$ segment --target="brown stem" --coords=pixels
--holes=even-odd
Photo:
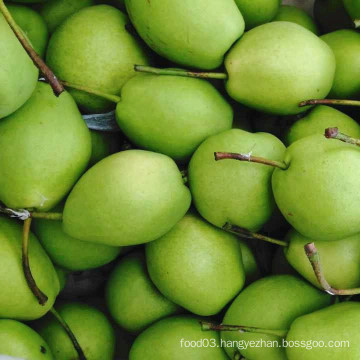
[[[73,344],[74,347],[78,354],[79,358],[79,360],[86,360],[85,354],[84,353],[80,345],[71,329],[65,321],[57,311],[53,308],[50,311],[58,321],[63,328],[66,332],[70,339]]]
[[[8,10],[3,0],[0,0],[0,10],[4,17],[7,22],[23,47],[33,62],[39,69],[51,86],[56,96],[59,96],[64,90],[63,86],[56,77],[52,70],[48,67],[41,57],[37,54],[28,41]]]
[[[247,154],[238,153],[222,152],[215,152],[214,154],[216,162],[217,161],[227,159],[231,159],[235,160],[252,162],[262,164],[279,168],[285,171],[288,167],[288,165],[284,162],[277,161],[255,156],[252,156],[251,153]]]
[[[340,132],[339,132],[338,128],[334,127],[335,128],[327,128],[325,131],[325,137],[331,139],[336,139],[353,145],[360,146],[360,139],[353,138],[347,135]]]
[[[322,266],[319,253],[314,243],[309,243],[304,246],[305,252],[309,260],[314,271],[316,277],[318,281],[321,286],[328,294],[333,295],[353,295],[360,294],[360,288],[346,289],[336,289],[332,287],[327,281],[323,272]]]
[[[37,298],[40,305],[45,305],[48,300],[48,298],[38,287],[33,277],[30,266],[29,261],[29,237],[32,218],[30,217],[24,221],[23,231],[22,252],[22,262],[24,274],[28,285],[33,294]]]
[[[239,236],[246,239],[250,239],[251,240],[256,239],[285,247],[289,246],[288,245],[287,241],[283,241],[271,238],[261,234],[251,232],[248,230],[233,224],[227,223],[223,226],[223,230],[230,232]]]
[[[167,75],[187,77],[197,78],[212,79],[220,79],[224,80],[228,78],[228,75],[224,73],[204,72],[194,72],[186,70],[178,69],[162,69],[148,66],[138,65],[134,65],[134,70],[137,72],[142,72],[149,73],[157,75]]]
[[[349,100],[331,99],[312,99],[301,102],[298,107],[302,107],[310,105],[333,105],[352,106],[360,106],[360,101],[354,100]]]
[[[33,218],[50,220],[61,221],[63,216],[63,214],[62,213],[44,212],[31,212],[30,215]]]
[[[203,331],[213,330],[218,331],[236,331],[242,333],[257,333],[277,336],[282,337],[286,337],[288,330],[277,330],[265,329],[254,327],[252,327],[237,325],[215,324],[208,322],[200,321],[200,324]]]

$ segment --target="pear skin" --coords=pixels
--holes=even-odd
[[[63,199],[80,176],[87,166],[91,153],[91,139],[89,131],[72,97],[66,91],[57,98],[53,93],[51,87],[43,82],[39,82],[35,91],[27,103],[17,111],[0,122],[0,146],[3,150],[0,155],[0,200],[8,207],[17,209],[31,208],[47,212]]]

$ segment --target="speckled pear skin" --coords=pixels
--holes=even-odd
[[[28,326],[18,321],[6,319],[0,319],[0,354],[8,355],[17,359],[52,360],[54,359],[49,347],[41,336]],[[5,356],[5,360],[10,360],[10,357]],[[3,355],[0,356],[3,358]]]
[[[358,326],[360,319],[360,303],[350,301],[329,306],[329,307],[316,311],[310,314],[299,317],[292,323],[286,339],[288,342],[297,341],[302,341],[310,345],[309,349],[302,347],[286,347],[286,353],[288,360],[319,360],[358,359],[360,355],[360,335],[358,331]],[[322,340],[327,347],[318,347],[314,346],[315,342],[320,343]],[[330,347],[330,340],[332,345],[338,345]]]
[[[0,217],[0,240],[1,244],[0,251],[1,260],[0,273],[0,285],[2,289],[0,293],[0,318],[10,318],[20,320],[31,320],[40,318],[50,310],[54,303],[60,287],[57,274],[51,261],[35,236],[30,232],[29,257],[33,276],[38,286],[48,297],[47,303],[43,306],[39,304],[36,298],[29,288],[23,273],[22,262],[22,228],[21,224],[12,219]]]
[[[251,284],[241,292],[228,309],[222,321],[223,324],[250,326],[268,329],[289,329],[292,322],[298,317],[330,305],[331,301],[331,296],[317,289],[303,280],[293,275],[273,275],[261,279]],[[241,350],[242,355],[249,359],[258,360],[287,360],[285,353],[285,349],[280,347],[250,347]],[[256,341],[260,340],[269,341],[279,341],[281,344],[281,338],[273,335],[221,331],[221,337],[225,342],[234,341]],[[230,346],[225,348],[228,355],[232,357],[236,348]]]
[[[333,85],[328,98],[351,99],[358,98],[360,94],[360,81],[358,81],[360,74],[359,65],[360,67],[360,61],[357,55],[359,54],[360,48],[360,34],[355,30],[343,29],[322,36],[321,39],[327,43],[330,46],[334,53],[336,58],[336,71]]]
[[[322,288],[316,278],[310,263],[304,251],[304,246],[309,243],[314,242],[316,247],[319,252],[324,275],[331,286],[338,289],[346,289],[360,287],[360,235],[358,234],[347,238],[332,242],[304,237],[293,229],[289,231],[286,237],[289,242],[289,247],[284,248],[284,253],[288,262],[296,271],[315,286]]]
[[[278,12],[281,0],[259,0],[255,1],[251,0],[235,0],[238,7],[244,18],[246,30],[249,30],[255,27],[266,23],[271,21],[275,17]]]
[[[30,41],[36,52],[42,57],[44,56],[49,36],[47,25],[42,17],[39,13],[27,6],[16,4],[7,4],[7,7],[14,19],[26,35]]]
[[[48,211],[63,199],[85,169],[91,154],[91,139],[89,131],[72,97],[66,91],[57,98],[48,84],[39,81],[36,89],[27,103],[17,111],[8,117],[0,121],[0,146],[2,150],[0,154],[0,199],[6,206],[17,209],[22,208],[31,208],[42,211]]]
[[[305,116],[294,123],[285,131],[284,138],[284,142],[286,145],[290,145],[294,142],[302,138],[316,134],[324,134],[326,129],[332,127],[337,127],[339,131],[353,137],[358,138],[360,137],[360,126],[356,121],[344,113],[332,107],[323,105],[317,105]]]
[[[208,138],[198,148],[190,161],[188,175],[190,188],[192,192],[195,206],[201,215],[208,221],[216,226],[221,227],[227,222],[246,228],[253,231],[258,231],[270,218],[275,208],[271,187],[271,178],[274,168],[259,164],[229,160],[214,161],[214,152],[219,151],[241,153],[250,153],[255,156],[260,156],[280,161],[282,160],[285,152],[285,146],[275,136],[265,133],[251,133],[238,129],[232,129]]]
[[[168,232],[185,214],[190,206],[191,198],[190,191],[184,184],[180,171],[172,159],[162,154],[141,150],[129,150],[114,154],[102,160],[87,171],[77,183],[70,194],[65,205],[63,217],[63,228],[66,233],[81,240],[116,246],[124,246],[145,243],[156,239]]]
[[[126,27],[129,23],[127,16],[117,9],[107,5],[97,5],[84,8],[65,20],[56,30],[50,39],[47,52],[46,61],[59,78],[73,84],[85,86],[105,93],[118,95],[125,82],[135,75],[134,64],[149,64],[149,58],[140,42],[127,31]],[[115,108],[115,104],[96,96],[76,90],[69,90],[82,110],[91,113],[103,113]]]
[[[36,86],[39,72],[21,45],[4,18],[2,14],[0,14],[0,51],[1,55],[0,64],[0,81],[1,85],[0,92],[0,119],[11,114],[23,105],[30,97]]]
[[[276,203],[287,221],[302,235],[314,239],[322,239],[328,241],[341,239],[360,233],[360,209],[357,205],[360,201],[360,194],[358,190],[360,186],[360,148],[334,139],[326,139],[324,135],[319,134],[300,139],[288,147],[283,161],[290,166],[285,170],[275,169],[272,178],[272,186]]]
[[[138,33],[149,46],[160,55],[180,65],[202,69],[215,69],[221,65],[225,54],[233,44],[244,32],[244,20],[234,1],[230,0],[219,1],[215,0],[169,0],[165,2],[161,0],[126,0],[125,4],[130,18]]]
[[[167,298],[195,314],[203,316],[208,316],[217,314],[238,294],[244,285],[245,275],[241,254],[241,249],[236,237],[207,223],[198,214],[190,212],[164,236],[146,245],[146,255],[149,274],[156,286]]]
[[[129,355],[129,360],[170,360],[228,360],[228,357],[220,346],[219,332],[213,331],[202,331],[199,322],[202,318],[197,318],[193,316],[176,316],[164,319],[156,323],[139,335],[134,342]],[[184,341],[200,341],[210,346],[186,347]],[[183,339],[183,346],[181,346],[181,339]]]
[[[222,95],[206,80],[174,76],[162,76],[147,74],[138,74],[127,82],[122,89],[121,100],[117,105],[116,112],[117,121],[124,134],[135,144],[145,149],[165,154],[180,162],[187,162],[198,146],[209,136],[231,129],[233,118],[233,110]]]
[[[110,275],[107,282],[106,289],[106,298],[108,310],[117,324],[122,328],[132,333],[139,333],[147,328],[153,323],[161,319],[177,313],[184,312],[180,307],[169,300],[163,295],[159,291],[152,282],[148,274],[144,252],[137,251],[125,256],[118,263]]]
[[[225,66],[228,73],[229,79],[226,83],[226,88],[230,96],[239,102],[247,106],[263,112],[279,115],[286,115],[297,114],[307,110],[307,107],[298,107],[299,103],[307,99],[320,98],[325,98],[331,89],[335,72],[335,57],[329,46],[310,31],[297,24],[288,22],[271,22],[257,27],[249,31],[240,38],[227,55],[225,61]]]

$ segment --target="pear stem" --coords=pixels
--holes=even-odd
[[[121,97],[116,95],[110,94],[105,93],[88,87],[71,83],[66,81],[62,81],[62,83],[65,87],[70,88],[81,91],[103,98],[112,102],[117,103],[121,101]]]
[[[279,168],[285,171],[288,167],[288,165],[284,162],[277,161],[255,156],[252,156],[251,153],[245,154],[239,153],[219,152],[215,152],[214,154],[216,162],[217,161],[227,159],[231,159],[235,160],[252,162],[262,164]]]
[[[215,324],[208,322],[206,322],[200,321],[200,324],[203,331],[213,330],[218,331],[237,331],[241,333],[257,333],[277,336],[282,337],[286,337],[288,330],[275,330],[265,329],[254,327],[250,327],[238,325]]]
[[[37,298],[40,305],[45,305],[48,300],[48,298],[38,287],[33,277],[30,266],[29,261],[29,237],[32,218],[30,217],[24,221],[23,231],[22,252],[22,264],[25,277],[28,285],[33,294]]]
[[[232,233],[238,235],[238,236],[243,238],[252,240],[256,239],[285,247],[288,247],[288,243],[285,241],[283,241],[271,238],[261,234],[251,232],[248,230],[239,226],[228,223],[226,223],[223,227],[224,230]]]
[[[30,215],[32,218],[39,219],[44,219],[48,220],[61,221],[63,216],[63,214],[62,213],[44,212],[31,212]]]
[[[148,66],[138,65],[134,65],[134,71],[139,72],[149,73],[157,75],[167,75],[187,77],[195,78],[212,79],[219,79],[224,80],[228,79],[228,75],[226,73],[204,72],[195,72],[186,70],[178,69],[162,69]]]
[[[312,99],[301,102],[298,107],[302,107],[310,105],[333,105],[352,106],[360,106],[360,101],[356,100],[350,100],[332,99]]]
[[[56,318],[67,334],[72,342],[74,347],[77,352],[79,356],[79,360],[86,360],[85,354],[84,353],[80,345],[71,329],[65,321],[57,311],[53,308],[49,310],[53,315]]]
[[[309,243],[304,246],[305,252],[309,260],[314,271],[316,277],[319,283],[325,292],[331,295],[353,295],[360,294],[360,288],[346,289],[336,289],[332,287],[327,281],[323,272],[320,256],[316,247],[314,243]]]
[[[62,213],[44,212],[31,212],[25,209],[15,209],[7,208],[3,206],[0,205],[0,213],[7,215],[12,218],[16,218],[23,221],[29,218],[35,218],[51,220],[62,220]]]
[[[360,139],[353,138],[347,135],[340,132],[339,132],[338,128],[334,127],[336,128],[327,128],[325,131],[325,137],[331,139],[336,139],[353,145],[360,146]]]
[[[11,14],[8,10],[3,0],[0,0],[0,11],[23,47],[33,62],[38,68],[44,76],[51,86],[55,95],[58,96],[64,91],[64,87],[59,81],[53,72],[46,64],[43,60],[36,52],[32,47],[24,35],[22,31],[18,26],[13,18]]]

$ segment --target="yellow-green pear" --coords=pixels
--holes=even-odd
[[[149,64],[148,56],[139,41],[127,31],[128,19],[119,9],[106,5],[97,5],[84,8],[67,18],[56,30],[50,39],[46,59],[47,63],[60,79],[76,85],[85,86],[101,92],[112,94],[119,94],[122,87],[126,81],[135,75],[134,64]],[[96,96],[77,90],[71,89],[70,92],[74,97],[77,103],[84,111],[92,113],[100,113],[105,112],[115,107],[113,103]]]
[[[81,240],[116,246],[134,245],[148,242],[157,239],[169,231],[185,214],[190,206],[191,198],[190,191],[185,185],[178,167],[172,159],[162,154],[141,150],[126,150],[112,155],[100,161],[87,171],[76,184],[66,201],[63,217],[63,223],[64,231],[71,236]]]
[[[162,294],[175,303],[195,314],[205,316],[214,315],[220,312],[240,291],[244,285],[245,279],[245,274],[239,242],[235,236],[213,226],[202,219],[197,214],[190,212],[181,220],[166,234],[160,238],[146,245],[146,253],[147,265],[150,277]]]
[[[195,206],[201,215],[209,222],[219,227],[223,226],[228,222],[256,232],[269,220],[275,208],[275,205],[271,188],[271,179],[273,168],[258,164],[254,164],[229,160],[215,161],[214,152],[220,151],[239,152],[273,159],[282,160],[286,148],[275,136],[265,133],[251,133],[238,129],[232,129],[207,138],[198,148],[191,159],[188,173],[189,183]]]
[[[263,112],[279,115],[290,115],[306,111],[307,107],[299,107],[299,103],[307,99],[324,98],[328,95],[333,84],[336,64],[334,55],[331,49],[326,43],[311,32],[298,24],[282,21],[276,21],[259,26],[245,33],[232,48],[226,57],[225,61],[228,77],[226,88],[230,96],[242,104],[256,109]]]
[[[40,318],[50,310],[59,292],[59,280],[53,265],[37,239],[31,232],[30,236],[29,255],[32,273],[35,280],[38,285],[44,292],[48,296],[48,300],[44,306],[40,305],[35,297],[29,288],[24,275],[22,264],[22,228],[21,224],[14,220],[2,217],[0,217],[0,256],[1,260],[0,269],[0,285],[1,289],[0,296],[0,318],[9,318],[21,320],[30,320]]]
[[[87,360],[113,360],[115,348],[115,335],[114,330],[110,322],[104,314],[104,313],[94,307],[81,303],[69,302],[57,306],[57,311],[70,328],[77,340]],[[63,360],[78,359],[78,355],[68,335],[54,316],[49,315],[35,323],[35,328],[48,344],[54,356],[54,360]]]
[[[0,319],[0,359],[9,360],[18,360],[22,359],[31,360],[52,360],[56,359],[52,355],[50,348],[41,336],[28,326],[18,321],[6,319]]]
[[[1,55],[0,60],[0,81],[1,85],[0,92],[0,119],[11,114],[23,105],[30,97],[36,86],[39,72],[25,51],[6,21],[2,14],[0,14],[0,51]]]
[[[165,1],[157,0],[126,0],[125,4],[130,18],[138,33],[149,46],[160,55],[180,65],[205,69],[215,69],[221,65],[225,54],[233,44],[244,32],[244,20],[234,1],[235,0],[169,0]]]
[[[284,329],[288,329],[293,321],[298,317],[330,305],[331,301],[331,296],[317,289],[303,280],[291,275],[277,275],[263,278],[253,283],[240,293],[227,310],[222,322],[223,324],[240,325],[251,327],[256,327],[274,330]],[[237,351],[236,342],[246,342],[248,346],[243,345],[240,350],[242,355],[247,359],[258,360],[287,360],[285,353],[285,348],[281,347],[282,340],[280,336],[251,333],[221,331],[221,339],[226,343],[225,350],[231,359]],[[274,345],[270,347],[264,346],[249,346],[249,341],[268,341],[277,342],[278,346]]]
[[[50,86],[42,82],[38,82],[36,89],[29,100],[17,111],[0,122],[0,146],[2,150],[0,154],[0,200],[8,207],[17,209],[28,208],[46,211],[52,208],[62,200],[86,168],[91,154],[91,140],[89,131],[71,95],[64,91],[58,98],[54,95]]]
[[[72,271],[81,271],[100,267],[114,260],[119,255],[123,248],[92,243],[76,239],[64,233],[61,221],[57,221],[38,219],[33,220],[34,226],[34,230],[44,248],[54,263],[55,264],[65,269]]]
[[[107,282],[106,289],[106,298],[109,311],[116,323],[128,331],[136,333],[142,331],[156,321],[174,314],[180,312],[181,308],[163,296],[152,282],[147,272],[145,256],[142,252],[136,252],[123,257],[112,272]]]
[[[161,320],[150,327],[140,334],[136,339],[130,351],[129,360],[197,360],[227,360],[228,358],[220,345],[219,333],[214,331],[202,331],[199,321],[202,319],[192,316],[175,316]]]

